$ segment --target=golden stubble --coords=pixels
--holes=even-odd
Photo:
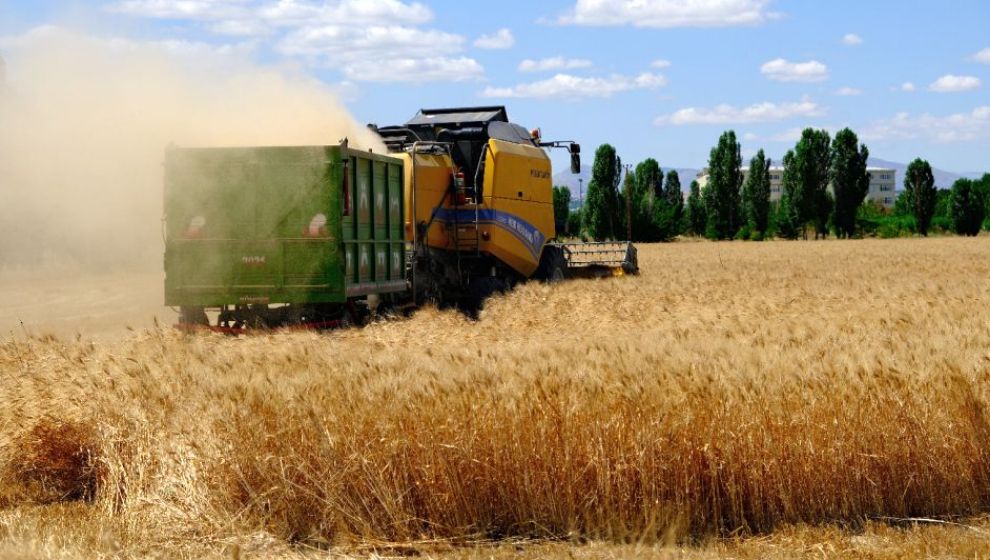
[[[73,446],[62,439],[82,433],[83,463],[72,473],[94,473],[74,495],[87,497],[100,526],[113,528],[125,547],[167,538],[179,543],[261,533],[283,542],[323,544],[457,542],[510,538],[560,538],[655,543],[765,533],[796,524],[861,526],[873,518],[976,515],[990,506],[990,426],[988,422],[990,243],[985,239],[937,239],[648,245],[640,247],[641,276],[548,285],[531,283],[488,303],[477,322],[455,312],[424,308],[409,319],[378,322],[365,328],[325,333],[271,334],[234,338],[212,335],[186,336],[165,328],[142,331],[123,341],[102,343],[41,337],[0,344],[0,462],[0,490],[0,508],[52,500],[51,490],[72,480],[43,481],[36,473],[60,472],[35,463]]]

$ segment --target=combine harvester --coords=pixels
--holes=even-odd
[[[532,278],[552,282],[572,277],[638,273],[636,250],[631,243],[556,243],[552,197],[552,170],[546,148],[568,148],[573,172],[580,171],[580,147],[574,142],[546,142],[509,121],[504,107],[422,110],[405,125],[376,128],[390,151],[388,155],[348,148],[346,140],[330,147],[168,148],[165,163],[165,304],[180,308],[179,327],[210,326],[207,311],[219,312],[213,329],[233,333],[249,327],[272,328],[294,326],[321,328],[360,323],[380,306],[413,307],[427,300],[475,311],[490,294],[511,289],[515,284]]]

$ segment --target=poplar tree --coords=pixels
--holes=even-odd
[[[914,216],[917,231],[926,237],[934,214],[937,200],[937,190],[934,185],[934,179],[931,166],[927,161],[917,158],[908,165],[903,182],[905,189],[903,196],[906,198],[910,213]]]
[[[797,239],[803,232],[805,222],[803,222],[801,208],[803,192],[800,186],[795,161],[794,151],[788,150],[783,159],[783,171],[781,181],[782,195],[778,208],[777,222],[779,235],[787,239]]]
[[[676,170],[670,170],[666,176],[661,197],[661,203],[656,205],[653,215],[653,224],[659,240],[668,241],[681,233],[681,226],[683,219],[684,207],[679,176]]]
[[[571,233],[568,230],[571,196],[570,189],[566,186],[554,186],[552,196],[552,204],[554,212],[555,227],[558,238],[563,234]]]
[[[829,181],[830,139],[828,131],[806,128],[795,148],[794,163],[796,169],[799,187],[792,201],[799,211],[802,225],[811,222],[815,225],[816,238],[826,236],[828,219],[832,209],[827,190]]]
[[[867,163],[869,152],[865,145],[860,144],[857,149],[858,139],[855,133],[847,127],[837,133],[831,148],[831,164],[829,173],[834,194],[834,224],[837,236],[848,238],[855,234],[856,214],[868,194],[870,177],[867,172]]]
[[[621,226],[622,222],[620,213],[625,211],[624,205],[619,204],[619,198],[618,186],[621,179],[621,160],[617,155],[614,147],[608,144],[602,144],[596,151],[592,171],[592,175],[586,195],[584,221],[586,229],[590,237],[597,240],[614,239],[617,232],[617,226]]]
[[[658,208],[662,203],[662,193],[663,175],[658,162],[652,158],[648,158],[637,165],[634,172],[635,184],[636,184],[633,213],[634,224],[633,231],[635,240],[652,241],[660,240],[654,222],[653,217]]]
[[[741,150],[734,131],[728,130],[721,135],[717,145],[711,150],[709,162],[709,181],[704,194],[707,217],[706,236],[713,239],[733,239],[741,224],[740,213],[740,189],[742,185],[741,162]]]
[[[770,204],[770,172],[771,160],[765,157],[764,151],[760,149],[755,157],[750,160],[749,173],[743,188],[743,208],[747,224],[751,232],[759,232],[759,239],[764,236],[768,228]]]
[[[953,229],[957,234],[969,236],[976,236],[979,232],[986,214],[984,197],[979,182],[968,179],[962,178],[955,181],[952,187],[949,202],[949,211]]]
[[[687,202],[687,217],[688,227],[691,233],[695,235],[704,235],[707,219],[704,203],[702,201],[699,184],[696,180],[692,180],[689,190],[689,194]]]

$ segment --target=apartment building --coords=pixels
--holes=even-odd
[[[887,208],[893,208],[896,197],[896,170],[892,168],[868,167],[867,172],[870,177],[870,184],[866,198]],[[784,168],[780,166],[771,166],[769,170],[771,190],[771,201],[778,201],[782,195],[782,177]],[[703,168],[696,178],[700,187],[704,188],[708,181],[708,168]],[[745,166],[741,168],[744,176],[744,182],[748,178],[749,166]],[[831,184],[828,189],[831,191]]]

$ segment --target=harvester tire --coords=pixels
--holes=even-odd
[[[569,277],[567,266],[567,262],[562,249],[555,246],[546,246],[543,251],[540,262],[534,277],[539,280],[549,283],[557,283],[565,280]]]

